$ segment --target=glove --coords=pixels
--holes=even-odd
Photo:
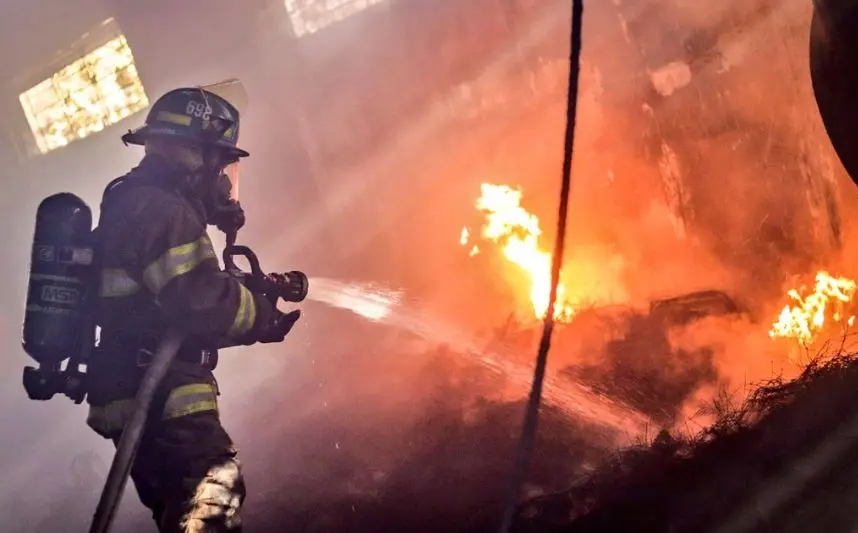
[[[285,314],[276,310],[276,317],[267,328],[260,332],[259,343],[278,343],[283,341],[290,331],[301,315],[300,310],[295,310]]]
[[[209,218],[208,223],[214,225],[221,231],[227,234],[236,232],[244,226],[245,222],[245,214],[239,202],[230,199],[226,202],[213,207],[213,211]]]
[[[228,234],[237,232],[245,223],[245,214],[238,201],[232,198],[232,183],[227,175],[221,172],[207,192],[203,199],[207,213],[207,223],[215,226],[221,231]]]
[[[301,314],[298,309],[285,314],[279,311],[273,303],[263,296],[254,293],[254,303],[256,307],[256,319],[253,329],[235,341],[239,345],[251,345],[255,343],[277,343],[283,341],[299,318]]]

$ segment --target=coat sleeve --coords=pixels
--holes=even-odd
[[[131,240],[128,247],[133,251],[135,268],[133,275],[143,287],[155,296],[166,320],[180,331],[193,336],[235,339],[246,338],[269,320],[273,311],[266,300],[256,297],[238,281],[220,270],[216,253],[206,232],[206,226],[195,211],[179,197],[155,188],[138,189],[136,213],[130,220],[134,231],[125,232]]]

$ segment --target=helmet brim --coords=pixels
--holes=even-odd
[[[145,125],[134,130],[130,130],[121,137],[123,143],[132,145],[143,146],[147,138],[157,137],[186,139],[186,137],[180,134],[172,134],[164,132],[153,132],[149,126]],[[250,155],[247,151],[234,146],[226,142],[218,141],[213,144],[230,156],[237,158],[247,157]],[[196,141],[196,139],[188,139],[192,141]]]
[[[142,131],[146,126],[134,130],[130,130],[126,133],[121,136],[122,142],[127,145],[136,145],[140,146],[144,145],[145,141],[145,135]]]

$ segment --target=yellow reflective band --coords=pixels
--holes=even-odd
[[[201,401],[191,402],[178,409],[165,414],[164,418],[167,419],[176,418],[202,412],[211,411],[218,411],[217,400],[199,400]]]
[[[152,293],[157,295],[169,282],[175,278],[191,271],[207,260],[216,260],[216,254],[210,240],[206,234],[193,242],[172,248],[145,269],[143,273],[143,282]]]
[[[103,298],[119,298],[135,294],[140,290],[140,286],[125,270],[119,269],[104,269],[101,274],[100,296]]]
[[[191,125],[192,117],[185,115],[180,114],[167,111],[161,111],[157,113],[156,118],[157,121],[169,122],[175,124],[186,126]]]
[[[217,391],[214,385],[204,383],[181,386],[172,390],[165,404],[163,415],[163,419],[169,419],[181,417],[200,412],[209,411],[217,411]]]
[[[243,285],[239,284],[240,292],[239,305],[231,328],[227,335],[234,338],[242,335],[246,333],[253,327],[256,317],[256,311],[254,298],[252,293]]]
[[[214,385],[206,383],[199,383],[177,387],[172,390],[164,406],[162,419],[167,420],[202,412],[218,410],[217,399],[217,390]],[[128,398],[114,401],[102,406],[91,405],[87,419],[87,424],[102,436],[109,437],[114,436],[120,433],[132,415],[135,405],[134,399]]]

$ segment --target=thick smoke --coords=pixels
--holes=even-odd
[[[613,243],[629,269],[615,282],[624,286],[632,303],[703,289],[725,290],[748,312],[742,316],[709,319],[679,327],[659,327],[635,314],[596,352],[567,351],[568,372],[597,381],[600,387],[636,405],[662,423],[683,422],[723,392],[740,398],[756,382],[783,373],[789,376],[798,370],[787,359],[794,347],[772,341],[766,334],[787,289],[811,282],[816,269],[826,268],[841,272],[842,257],[849,255],[849,221],[840,205],[840,187],[848,183],[831,150],[813,102],[806,57],[810,5],[760,1],[703,6],[677,2],[624,2],[616,6],[594,39],[605,44],[591,52],[584,81],[586,101],[600,110],[583,115],[593,129],[583,134],[584,170],[578,174],[579,219],[586,222],[573,230],[580,238]],[[600,174],[607,177],[598,188],[587,180]],[[629,54],[621,60],[617,56],[622,48]]]
[[[788,278],[835,260],[851,229],[839,206],[840,169],[820,128],[805,67],[809,6],[797,0],[712,3],[627,0],[587,6],[568,266],[597,309],[558,331],[551,356],[551,375],[584,382],[601,394],[621,400],[662,426],[681,425],[721,389],[736,390],[786,367],[784,351],[766,335]],[[522,186],[528,209],[539,215],[550,240],[560,172],[568,43],[568,2],[553,2],[506,16],[488,1],[479,4],[497,18],[470,7],[427,30],[424,80],[409,79],[405,68],[352,85],[340,84],[333,52],[306,44],[307,70],[328,75],[320,82],[304,71],[250,87],[251,103],[243,134],[253,155],[243,170],[242,201],[251,216],[242,238],[257,249],[268,270],[306,269],[331,278],[377,281],[405,289],[411,305],[473,334],[474,342],[503,344],[522,365],[532,360],[538,330],[522,309],[529,309],[517,274],[497,258],[470,259],[458,245],[459,229],[472,221],[481,181]],[[478,531],[496,518],[521,420],[525,389],[444,346],[445,339],[421,338],[318,306],[307,304],[302,321],[284,346],[244,349],[225,355],[218,371],[224,422],[240,447],[249,482],[248,529],[256,531],[320,531]],[[2,419],[6,427],[27,427],[3,434],[0,463],[11,475],[0,516],[15,531],[80,531],[91,513],[110,458],[110,447],[83,427],[83,412],[69,405],[25,403],[17,378],[22,357],[5,366]],[[600,460],[617,439],[594,420],[572,420],[546,407],[527,494],[562,488]],[[649,301],[705,289],[726,290],[748,313],[707,319],[669,328],[647,318]],[[37,181],[13,210],[14,220],[29,220],[39,198],[59,188],[81,187],[94,206],[103,182],[134,164],[134,152],[100,164],[103,179],[81,184],[62,177]],[[19,265],[1,323],[6,352],[16,352],[25,271]],[[394,60],[379,46],[372,55],[351,54],[350,76],[372,73]],[[130,531],[152,531],[130,490],[118,525]],[[286,127],[268,115],[286,91],[301,94]],[[89,160],[71,169],[41,165],[32,175],[93,175]],[[23,223],[10,241],[18,265],[25,264],[29,226]],[[417,94],[420,83],[433,86],[431,97],[402,99],[395,112],[386,108],[384,95]],[[431,3],[413,11],[414,27],[394,32],[399,39],[427,26]],[[261,50],[253,60],[272,69],[281,56]],[[306,144],[307,123],[318,137]]]
[[[784,368],[785,354],[766,334],[788,276],[808,272],[836,255],[842,235],[833,157],[819,126],[806,75],[794,63],[806,48],[807,7],[736,3],[704,13],[689,5],[635,2],[590,9],[573,204],[571,259],[603,265],[608,257],[621,267],[603,274],[608,302],[629,305],[640,314],[620,319],[615,327],[579,325],[558,333],[551,367],[635,406],[663,426],[679,424],[722,390],[737,391]],[[376,219],[357,217],[368,231],[353,257],[376,277],[394,280],[426,307],[491,339],[513,309],[526,305],[502,261],[466,259],[455,243],[463,220],[470,220],[481,180],[523,186],[530,209],[541,216],[550,238],[562,134],[565,26],[544,33],[535,59],[523,60],[528,69],[489,70],[444,103],[454,107],[464,100],[472,113],[462,113],[411,153],[401,152],[382,193],[386,206]],[[464,368],[411,369],[380,364],[381,357],[402,357],[399,340],[374,355],[366,369],[397,376],[398,383],[374,394],[353,392],[348,407],[333,408],[332,421],[351,413],[336,434],[309,438],[316,458],[316,443],[328,439],[328,453],[347,457],[323,474],[306,474],[303,469],[285,471],[281,476],[314,490],[302,500],[292,491],[271,498],[283,515],[316,530],[357,529],[377,515],[414,524],[424,510],[444,525],[471,513],[465,503],[484,507],[504,468],[470,457],[508,457],[517,416],[501,417],[504,408],[494,402],[468,408],[480,388],[464,379],[459,390],[445,386],[450,374],[465,375]],[[649,300],[704,289],[726,290],[747,312],[743,315],[702,320],[672,328],[660,328],[644,318]],[[563,439],[574,453],[541,456],[567,480],[588,461],[579,452],[589,446],[568,435]],[[535,330],[525,327],[516,340],[500,339],[516,347],[523,362],[531,357]],[[356,356],[358,334],[348,334],[350,360]],[[575,437],[589,439],[596,428],[578,429]],[[352,388],[333,376],[325,386]],[[380,381],[350,370],[351,379]],[[370,193],[354,202],[375,206]],[[401,406],[392,414],[378,414],[390,404]],[[438,358],[430,349],[410,357]],[[296,433],[314,427],[309,418]],[[323,503],[332,513],[311,511]],[[372,408],[357,407],[364,396]]]

